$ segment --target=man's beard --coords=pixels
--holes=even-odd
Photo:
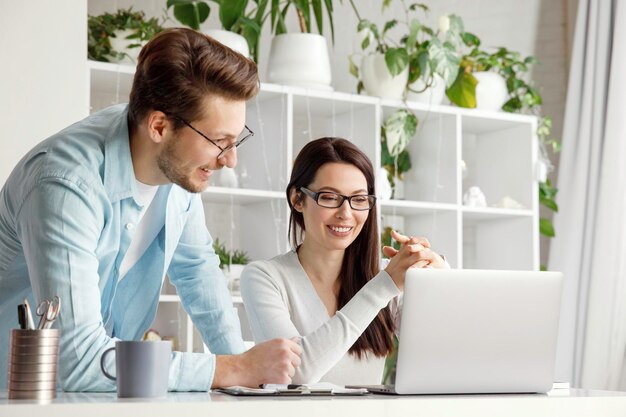
[[[174,140],[168,142],[162,151],[158,156],[157,161],[157,165],[164,175],[173,183],[192,193],[198,193],[203,191],[206,189],[206,185],[202,187],[194,185],[191,181],[190,176],[186,175],[179,167],[183,165],[177,155],[175,145],[180,138],[174,138]]]

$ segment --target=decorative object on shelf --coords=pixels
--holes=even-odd
[[[460,160],[459,164],[460,166],[461,171],[461,175],[462,179],[466,179],[467,178],[469,174],[466,162],[464,160]]]
[[[380,166],[376,179],[376,185],[377,197],[381,200],[387,200],[391,199],[392,195],[392,187],[388,177],[388,172],[386,168]]]
[[[407,149],[408,143],[416,135],[417,122],[417,118],[412,112],[407,109],[399,109],[388,117],[381,128],[381,165],[387,172],[387,177],[392,189],[392,198],[397,199],[404,198],[397,191],[397,183],[403,180],[403,174],[411,169],[411,164],[410,155]]]
[[[208,29],[203,32],[241,54],[258,62],[258,48],[263,24],[268,15],[264,13],[269,1],[258,1],[250,2],[246,0],[212,0],[219,4],[219,18],[222,29]],[[194,0],[168,0],[166,4],[168,9],[172,9],[175,19],[183,25],[199,30],[202,23],[209,17],[211,10],[207,2]],[[248,8],[249,3],[254,3],[255,7]]]
[[[465,206],[471,207],[482,208],[487,207],[486,198],[484,194],[481,189],[477,186],[470,186],[463,196],[463,202]]]
[[[147,331],[145,332],[143,337],[142,340],[147,341],[158,341],[163,339],[157,330],[151,328]]]
[[[334,43],[334,26],[332,13],[333,9],[332,0],[287,0],[284,2],[272,1],[270,6],[271,22],[271,29],[275,36],[272,40],[268,65],[268,78],[269,82],[300,87],[332,91],[331,83],[332,79],[330,63],[326,41],[323,36],[324,8],[330,26],[331,38]],[[297,16],[301,33],[287,33],[285,17],[293,6]],[[315,21],[319,34],[313,33],[313,20]]]
[[[525,209],[524,205],[520,203],[511,197],[509,196],[505,196],[499,200],[493,207],[501,208],[506,209],[513,209],[520,210]]]
[[[90,15],[88,19],[88,58],[94,60],[108,62],[134,63],[141,48],[146,42],[158,33],[164,29],[157,18],[146,19],[144,12],[140,11],[133,11],[131,7],[127,9],[120,9],[113,13],[105,13],[96,16]]]
[[[238,179],[237,174],[234,168],[224,167],[218,171],[217,176],[217,186],[223,187],[238,188],[239,184],[238,183]]]

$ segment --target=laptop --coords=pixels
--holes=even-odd
[[[392,394],[466,394],[489,393],[545,393],[552,388],[553,382],[563,274],[558,272],[439,269],[410,269],[406,276],[400,332],[395,386],[366,386],[370,392]]]

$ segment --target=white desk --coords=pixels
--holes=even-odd
[[[467,395],[391,396],[372,395],[363,397],[288,397],[284,398],[268,397],[234,397],[218,393],[170,393],[166,398],[150,400],[142,399],[118,399],[115,393],[60,393],[57,399],[44,403],[27,400],[8,400],[6,391],[0,393],[0,417],[24,416],[67,417],[113,417],[132,416],[155,417],[182,417],[209,416],[232,417],[288,416],[299,417],[368,417],[441,416],[452,417],[457,416],[470,417],[475,416],[540,417],[544,416],[583,417],[626,416],[626,392],[593,391],[566,389],[552,391],[547,395]]]

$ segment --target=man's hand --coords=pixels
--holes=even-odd
[[[284,339],[274,339],[256,345],[245,353],[238,355],[218,355],[216,361],[216,368],[212,388],[223,387],[237,385],[252,387],[257,387],[261,384],[269,383],[282,384],[290,384],[296,369],[301,364],[300,355],[303,349],[296,341]]]

